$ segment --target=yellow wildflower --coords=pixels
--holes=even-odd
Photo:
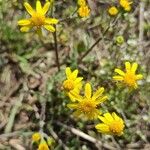
[[[118,9],[114,6],[113,6],[109,8],[108,11],[110,15],[114,16],[118,14]]]
[[[103,116],[105,117],[99,116],[98,118],[104,123],[100,123],[95,126],[95,127],[98,131],[99,132],[107,134],[115,135],[119,136],[123,134],[124,126],[125,126],[124,123],[123,119],[116,115],[117,114],[113,112],[112,114],[108,113],[105,113]]]
[[[49,148],[46,142],[44,141],[42,141],[39,146],[38,149],[39,150],[49,150]]]
[[[85,5],[81,6],[78,10],[78,13],[80,17],[88,17],[90,13],[90,10],[88,6],[87,5],[83,6]]]
[[[128,0],[120,0],[120,4],[124,9],[126,11],[130,11],[131,9],[131,4],[133,3]]]
[[[65,69],[67,79],[63,82],[63,87],[66,92],[71,100],[74,101],[74,96],[71,94],[75,92],[75,93],[79,93],[82,86],[81,80],[82,82],[83,77],[77,77],[78,73],[78,70],[77,69],[72,72],[71,71],[70,67],[67,67],[66,70]]]
[[[138,87],[137,84],[137,80],[139,80],[143,78],[143,75],[141,74],[135,74],[135,73],[137,69],[138,65],[137,63],[133,63],[131,66],[130,62],[125,62],[125,64],[126,72],[124,72],[121,70],[117,68],[116,70],[115,68],[115,72],[119,74],[118,76],[113,76],[113,79],[117,81],[121,81],[126,84],[126,85],[130,87],[134,87],[136,89]]]
[[[52,25],[57,24],[58,22],[58,20],[54,18],[48,18],[45,16],[50,6],[50,2],[46,2],[46,3],[43,8],[41,5],[41,2],[38,0],[36,2],[36,10],[35,10],[31,7],[29,3],[25,2],[24,5],[28,13],[30,14],[31,18],[27,19],[19,20],[17,24],[21,26],[20,31],[23,32],[27,32],[32,28],[33,28],[39,33],[41,33],[41,28],[43,27],[49,31],[54,33],[55,29]]]
[[[74,93],[75,99],[76,97],[77,102],[69,104],[67,106],[72,109],[76,109],[76,110],[73,115],[75,115],[77,117],[83,117],[81,116],[85,117],[85,118],[90,120],[97,119],[98,115],[102,114],[101,113],[97,108],[100,103],[104,102],[107,98],[107,96],[102,96],[103,91],[104,93],[104,89],[103,87],[99,88],[93,95],[92,92],[91,86],[88,82],[85,86],[85,92],[84,96],[82,96],[76,93]]]
[[[32,137],[32,141],[34,142],[38,142],[41,138],[41,136],[39,132],[37,132],[33,134]]]
[[[123,44],[124,42],[124,37],[120,35],[121,36],[117,36],[116,39],[117,44]]]
[[[77,2],[79,6],[85,6],[86,4],[86,0],[78,0]]]

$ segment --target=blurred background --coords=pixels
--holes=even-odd
[[[21,19],[29,17],[23,5],[24,1],[20,0],[0,0],[0,150],[23,150],[36,149],[31,143],[31,136],[33,132],[37,132],[40,128],[41,108],[42,104],[46,102],[46,109],[44,131],[47,135],[53,137],[55,141],[53,149],[59,150],[63,149],[76,150],[127,149],[137,149],[146,150],[150,149],[150,73],[150,8],[150,0],[137,1],[133,0],[132,9],[129,13],[123,13],[118,16],[114,24],[114,18],[108,14],[108,8],[113,5],[117,5],[118,1],[111,0],[88,0],[88,4],[91,10],[90,16],[86,18],[80,18],[77,14],[77,2],[74,0],[56,0],[54,4],[53,16],[61,21],[57,26],[57,41],[60,65],[61,69],[58,73],[57,68],[54,48],[54,41],[53,34],[45,31],[41,38],[33,32],[25,33],[21,33],[18,26],[17,21]],[[79,120],[72,117],[71,112],[66,106],[69,101],[69,99],[62,90],[62,83],[65,78],[65,66],[69,66],[73,69],[79,69],[80,76],[83,76],[85,81],[92,83],[93,89],[97,89],[100,85],[104,87],[110,99],[103,104],[101,108],[103,112],[115,112],[122,116],[126,124],[124,135],[120,137],[113,137],[109,135],[103,135],[97,132],[94,127],[98,122]],[[143,74],[144,78],[139,84],[139,88],[131,92],[127,89],[119,86],[112,79],[116,67],[124,69],[124,61],[136,62],[139,64],[137,72]],[[80,58],[95,42],[100,36],[101,38],[97,45],[81,60]],[[35,6],[36,0],[28,0],[31,6]],[[41,2],[44,6],[45,1],[41,0]],[[104,32],[108,29],[107,33],[104,36]],[[101,142],[100,144],[96,140]]]

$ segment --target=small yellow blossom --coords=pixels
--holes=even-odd
[[[108,113],[105,113],[103,116],[105,117],[99,116],[98,118],[104,123],[100,123],[95,126],[95,127],[98,131],[99,132],[112,135],[116,135],[119,136],[123,134],[124,127],[125,127],[123,119],[116,115],[117,114],[113,112],[112,114]]]
[[[121,36],[117,36],[116,39],[117,44],[123,44],[124,42],[124,37],[120,35]]]
[[[108,10],[109,14],[113,16],[117,15],[118,14],[118,10],[114,5],[112,8],[111,6]]]
[[[135,74],[137,69],[138,65],[137,63],[133,63],[131,66],[130,62],[125,62],[125,64],[126,72],[124,72],[121,70],[117,68],[116,70],[115,68],[115,72],[119,74],[118,76],[113,76],[113,79],[117,81],[121,81],[126,84],[126,85],[130,87],[134,87],[136,89],[138,87],[137,84],[137,80],[139,80],[143,78],[143,75],[141,74]]]
[[[103,96],[102,93],[104,92],[104,88],[103,87],[99,88],[93,95],[92,92],[91,86],[88,82],[85,86],[85,92],[84,96],[82,96],[76,93],[74,93],[75,99],[76,97],[77,102],[66,105],[70,108],[73,109],[77,110],[73,113],[74,116],[79,117],[85,117],[85,118],[90,120],[97,119],[98,115],[99,115],[102,113],[98,110],[98,106],[107,99],[107,96]]]
[[[38,0],[36,2],[36,10],[35,10],[31,7],[29,3],[25,2],[24,5],[28,13],[30,14],[31,18],[27,19],[19,20],[17,24],[21,26],[20,31],[23,32],[27,32],[32,28],[33,28],[38,32],[36,33],[41,33],[41,28],[43,27],[49,31],[54,33],[55,29],[52,25],[57,24],[58,22],[58,20],[54,18],[48,18],[45,16],[50,6],[50,2],[46,2],[46,3],[43,8],[41,5],[41,2]]]
[[[42,141],[39,146],[38,149],[39,150],[49,150],[49,148],[46,142],[44,141]]]
[[[128,0],[120,0],[120,4],[124,9],[126,11],[130,11],[131,9],[131,4],[133,3]]]
[[[79,16],[82,17],[88,17],[90,14],[90,10],[88,6],[86,5],[84,6],[79,7],[78,12]]]
[[[86,4],[86,0],[78,0],[77,2],[79,6],[85,6]]]
[[[78,73],[78,70],[77,69],[72,72],[71,71],[70,67],[67,67],[66,70],[65,69],[67,79],[63,82],[63,87],[66,92],[71,100],[74,101],[74,96],[71,94],[75,92],[75,93],[79,93],[82,86],[81,80],[82,82],[83,77],[77,77]]]
[[[34,142],[38,142],[41,138],[41,136],[39,132],[37,132],[33,134],[32,137],[32,141]]]

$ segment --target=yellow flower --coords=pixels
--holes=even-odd
[[[88,6],[86,4],[85,6],[81,6],[78,10],[78,13],[80,17],[88,17],[90,13],[90,10]]]
[[[58,20],[54,18],[48,18],[45,16],[50,6],[50,2],[46,2],[46,3],[43,8],[41,5],[41,2],[38,0],[37,0],[36,5],[36,10],[35,10],[31,7],[29,3],[25,2],[24,5],[28,13],[30,14],[31,18],[27,19],[19,20],[17,24],[21,26],[20,31],[23,32],[27,32],[32,28],[33,28],[38,32],[36,33],[41,33],[41,28],[43,27],[49,31],[54,33],[55,29],[52,25],[57,24],[58,22]]]
[[[112,8],[111,6],[108,10],[109,14],[113,16],[117,15],[118,11],[118,10],[114,5]]]
[[[72,72],[71,71],[70,67],[67,67],[66,70],[65,69],[67,79],[63,82],[63,87],[66,92],[71,100],[74,101],[74,96],[71,94],[75,92],[75,93],[79,93],[82,86],[81,80],[82,82],[83,77],[77,77],[78,73],[78,70],[77,69]]]
[[[126,72],[124,72],[121,70],[117,68],[116,70],[115,68],[115,72],[119,74],[118,76],[113,76],[113,79],[117,81],[121,81],[126,84],[126,85],[130,87],[134,87],[136,89],[138,87],[137,84],[137,80],[139,80],[143,78],[143,75],[141,74],[135,74],[137,69],[138,65],[137,63],[133,63],[131,66],[130,62],[125,62],[125,64]]]
[[[41,138],[41,136],[39,132],[37,132],[33,134],[32,137],[32,141],[34,142],[38,142]]]
[[[38,149],[39,150],[49,150],[49,148],[46,142],[44,141],[42,141],[39,146]]]
[[[117,36],[116,39],[117,44],[123,44],[124,42],[124,37],[120,35],[121,36]]]
[[[74,93],[75,99],[76,97],[77,102],[66,105],[70,108],[73,109],[77,110],[72,114],[75,115],[77,117],[85,117],[85,118],[90,120],[97,119],[98,115],[102,114],[101,113],[97,108],[100,103],[104,102],[107,98],[107,96],[103,96],[102,93],[104,92],[104,88],[103,87],[99,88],[93,95],[92,92],[91,86],[88,82],[85,86],[85,92],[84,96],[82,96],[76,93]]]
[[[79,6],[85,6],[86,4],[86,0],[78,0],[78,2],[77,2]]]
[[[104,123],[100,123],[95,126],[95,127],[98,131],[99,132],[107,134],[115,135],[119,136],[123,134],[124,127],[125,125],[124,126],[124,121],[120,117],[116,115],[117,114],[113,112],[112,114],[108,113],[105,113],[103,116],[105,117],[99,116],[98,118]]]
[[[131,4],[133,3],[128,1],[130,0],[120,0],[120,4],[124,9],[126,11],[130,11],[131,9]]]

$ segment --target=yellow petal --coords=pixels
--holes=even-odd
[[[24,6],[29,14],[32,15],[35,13],[35,12],[32,7],[31,7],[29,3],[25,2],[24,5]]]
[[[71,74],[70,78],[73,80],[75,80],[76,79],[78,74],[78,70],[76,70],[78,69],[74,70]]]
[[[117,115],[114,111],[112,114],[112,115],[114,119],[114,120],[119,121],[121,118],[118,116]]]
[[[101,123],[99,125],[98,123],[95,127],[99,132],[106,133],[110,132],[109,127],[108,125]]]
[[[114,120],[111,114],[109,113],[105,113],[103,116],[108,120],[111,122],[114,121]]]
[[[30,25],[31,22],[29,21],[31,20],[25,19],[21,20],[19,20],[18,23],[18,25],[23,26]]]
[[[131,66],[131,70],[134,74],[137,69],[138,65],[137,63],[133,63],[132,68]]]
[[[99,97],[100,97],[103,92],[104,92],[104,88],[102,87],[100,88],[93,94],[92,99],[95,100]]]
[[[103,102],[108,99],[108,96],[105,96],[96,100],[96,104],[99,104]]]
[[[115,72],[122,76],[126,75],[125,74],[122,70],[119,69],[115,69]]]
[[[26,27],[21,27],[20,30],[22,32],[28,32],[30,29],[30,27],[28,27],[24,26]]]
[[[40,13],[42,12],[42,8],[41,3],[39,0],[37,0],[36,5],[36,10],[39,14]]]
[[[56,24],[60,21],[58,19],[52,18],[46,18],[45,23],[48,24]]]
[[[45,15],[47,12],[50,6],[50,2],[46,2],[46,3],[43,8],[43,14]]]
[[[88,83],[86,83],[85,88],[85,95],[87,98],[91,98],[92,92],[91,85]]]
[[[51,32],[55,32],[55,28],[53,26],[49,25],[44,25],[45,29],[46,29]]]
[[[127,72],[131,70],[131,66],[130,62],[125,62],[126,73]]]
[[[67,67],[65,71],[67,77],[68,79],[71,74],[71,70],[70,67]]]
[[[137,76],[136,74],[136,80],[139,80],[143,78],[143,75],[142,74],[138,74]]]
[[[79,91],[75,90],[71,90],[73,91],[70,91],[70,93],[73,97],[74,95],[75,100],[79,101],[79,102],[83,100],[83,97],[79,95]]]
[[[113,76],[113,79],[119,81],[121,81],[125,79],[121,76]]]
[[[75,84],[76,84],[80,83],[83,79],[83,77],[79,77],[77,78],[76,78],[75,82],[74,80]]]
[[[67,108],[68,107],[71,109],[77,109],[78,105],[76,104],[67,104]]]
[[[110,124],[110,121],[105,118],[106,117],[98,116],[99,119],[104,123],[108,125]]]

